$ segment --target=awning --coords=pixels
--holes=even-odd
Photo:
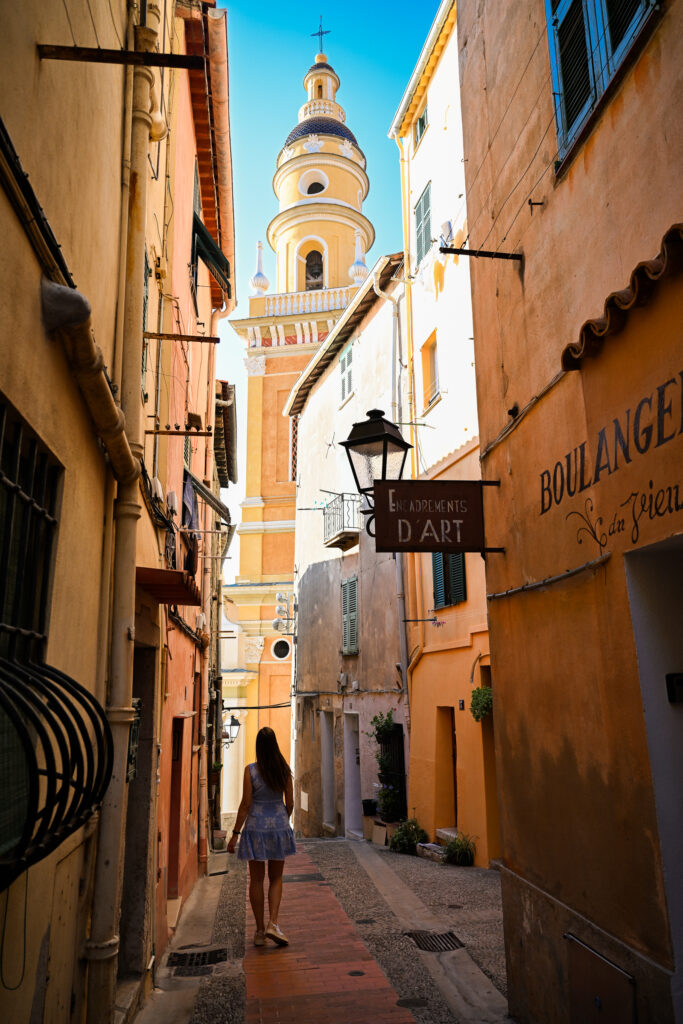
[[[228,526],[231,525],[231,518],[229,509],[220,500],[206,485],[189,471],[185,470],[186,475],[190,480],[197,496],[202,498],[218,515]]]
[[[136,583],[150,594],[161,604],[173,604],[189,606],[200,606],[202,602],[200,592],[194,579],[188,572],[181,570],[137,566],[136,571]]]
[[[194,213],[193,225],[194,239],[194,250],[196,254],[205,264],[225,295],[227,299],[231,299],[230,266],[229,262],[199,217]]]

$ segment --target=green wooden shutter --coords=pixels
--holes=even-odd
[[[445,594],[444,565],[444,555],[435,551],[432,555],[433,587],[434,603],[434,609],[444,607],[446,603]]]
[[[357,600],[357,577],[342,581],[342,654],[355,654],[358,650]]]
[[[448,568],[450,596],[450,604],[457,604],[465,601],[467,597],[465,562],[465,557],[464,553],[448,554]]]
[[[416,242],[416,258],[418,263],[420,262],[429,249],[431,244],[431,220],[430,197],[431,183],[428,183],[419,200],[415,208]]]

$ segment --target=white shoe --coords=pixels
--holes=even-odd
[[[278,945],[284,946],[289,944],[289,940],[280,929],[277,923],[269,922],[265,932],[265,937],[270,939]]]

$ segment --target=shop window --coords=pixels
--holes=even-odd
[[[342,581],[342,655],[352,655],[358,653],[357,595],[358,580],[356,576]]]
[[[421,354],[422,362],[423,397],[423,407],[425,411],[436,402],[440,395],[438,373],[436,334],[434,331],[422,348]]]
[[[321,253],[317,250],[311,250],[306,257],[305,280],[305,290],[321,290],[323,287],[323,258]]]
[[[417,263],[419,264],[428,251],[431,245],[431,208],[430,201],[431,183],[428,183],[421,196],[415,208],[416,256]]]
[[[458,604],[466,601],[467,597],[465,559],[464,553],[451,554],[435,552],[432,557],[434,608],[436,609]]]
[[[341,395],[341,401],[343,402],[351,395],[353,390],[352,369],[352,342],[343,351],[340,357]]]
[[[414,145],[417,147],[426,129],[428,122],[427,107],[425,106],[424,110],[417,119],[415,123],[414,136]]]
[[[651,0],[546,0],[546,7],[553,89],[558,137],[558,151],[560,158],[564,155],[619,68],[653,7]]]

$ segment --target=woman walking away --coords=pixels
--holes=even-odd
[[[266,937],[281,946],[288,945],[288,940],[277,924],[282,892],[282,879],[285,857],[296,852],[294,837],[289,821],[293,806],[293,787],[290,767],[280,751],[274,731],[268,727],[262,727],[256,736],[256,762],[245,767],[243,793],[232,835],[227,848],[229,854],[234,853],[237,837],[241,835],[238,851],[238,858],[248,860],[249,872],[249,897],[256,924],[254,942],[255,946],[264,946]],[[269,889],[268,893],[269,917],[267,928],[264,923],[264,882],[266,861],[268,865]]]

